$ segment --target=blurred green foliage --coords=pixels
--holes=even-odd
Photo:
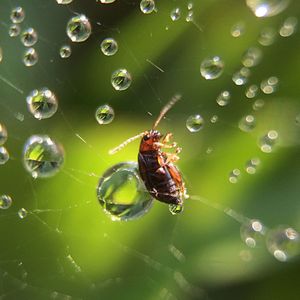
[[[194,23],[185,21],[188,1],[157,1],[158,12],[147,15],[141,14],[138,1],[117,1],[113,4],[104,5],[94,1],[75,0],[71,6],[60,6],[53,0],[14,1],[2,0],[0,4],[0,46],[3,50],[3,60],[0,64],[0,122],[6,125],[9,135],[7,146],[12,158],[6,165],[0,166],[0,194],[10,194],[14,203],[8,211],[0,211],[0,299],[70,299],[112,299],[299,299],[299,260],[281,264],[270,255],[263,243],[254,249],[247,248],[240,238],[240,224],[219,211],[193,200],[187,200],[184,212],[176,218],[170,214],[166,205],[157,202],[148,214],[139,220],[124,223],[111,221],[101,210],[95,191],[100,175],[115,163],[137,159],[138,142],[133,143],[114,156],[108,156],[108,150],[130,137],[150,127],[163,105],[177,92],[184,97],[169,113],[160,126],[161,132],[173,132],[175,139],[183,149],[178,164],[186,181],[189,194],[202,196],[213,202],[228,206],[248,217],[259,219],[270,228],[284,223],[300,230],[299,199],[300,188],[299,131],[294,119],[300,112],[299,95],[300,41],[299,32],[288,38],[278,36],[273,44],[267,47],[259,46],[257,38],[264,27],[273,27],[276,31],[288,16],[300,17],[300,4],[294,0],[283,13],[271,18],[257,19],[243,1],[229,0],[212,0],[194,1]],[[26,173],[22,165],[22,147],[28,137],[35,133],[47,134],[63,143],[66,154],[66,163],[62,172],[50,179],[34,180]],[[254,68],[248,84],[257,84],[271,76],[277,76],[280,81],[278,91],[271,95],[258,94],[266,102],[263,109],[253,112],[252,106],[255,100],[245,98],[245,86],[235,86],[230,77],[241,67],[241,56],[250,46],[258,46],[263,50],[263,61]],[[8,37],[9,13],[17,5],[22,6],[27,14],[21,28],[34,27],[40,36],[36,48],[39,53],[39,64],[27,69],[20,60],[24,49],[19,39]],[[59,99],[60,111],[52,119],[37,121],[27,111],[25,99],[30,91],[45,86],[54,91]],[[76,13],[84,13],[91,19],[94,34],[84,44],[72,44],[72,56],[64,61],[59,56],[59,47],[69,42],[65,32],[66,23]],[[206,81],[200,74],[200,64],[203,58],[218,54],[225,62],[224,74],[216,80]],[[133,75],[132,85],[127,91],[117,92],[111,87],[110,78],[112,71],[124,67]],[[115,120],[110,125],[101,126],[93,119],[96,107],[109,102],[116,112]],[[259,148],[256,142],[270,129],[279,131],[279,143],[273,153],[265,154]],[[197,133],[190,133],[185,127],[186,117],[199,112],[205,119],[204,129]],[[100,50],[100,42],[107,37],[113,37],[118,41],[119,51],[115,56],[105,57]],[[239,120],[248,113],[255,114],[257,127],[249,134],[238,129]],[[253,157],[259,157],[261,161],[257,174],[249,175],[244,170],[245,162]],[[230,105],[221,108],[214,101],[222,90],[230,90],[232,95]],[[230,28],[239,21],[245,24],[245,34],[238,38],[231,37]],[[237,167],[243,172],[237,184],[231,184],[228,179],[229,173]],[[182,18],[174,23],[170,18],[170,11],[179,6],[182,11]],[[178,261],[171,252],[172,244],[183,253],[184,261]],[[17,211],[23,207],[29,211],[29,216],[22,220],[17,217]],[[219,115],[218,123],[212,124],[209,120],[214,115]],[[22,122],[16,118],[16,113],[25,115]],[[154,67],[150,62],[156,63],[164,72]],[[80,135],[87,143],[82,142],[76,135]],[[212,153],[206,153],[210,146]],[[20,93],[14,87],[25,92]]]

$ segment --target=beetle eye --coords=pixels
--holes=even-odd
[[[149,135],[145,135],[143,138],[144,141],[150,140],[148,139],[150,138]]]

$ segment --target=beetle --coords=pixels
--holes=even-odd
[[[138,166],[140,175],[149,193],[156,199],[160,201],[174,206],[174,208],[182,208],[184,199],[188,198],[183,180],[180,172],[174,164],[179,158],[178,154],[181,152],[181,148],[177,147],[177,143],[169,143],[172,137],[172,133],[167,133],[166,135],[162,135],[156,128],[162,119],[171,108],[181,97],[180,95],[175,95],[163,108],[151,129],[143,132],[127,140],[115,148],[109,151],[110,154],[114,154],[136,139],[141,138],[138,156]],[[164,152],[163,149],[175,149],[175,152],[171,153]]]

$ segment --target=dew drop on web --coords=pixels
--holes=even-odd
[[[87,40],[90,36],[92,31],[92,28],[90,22],[86,16],[82,14],[72,17],[67,24],[67,26],[66,31],[68,36],[71,40],[73,42],[83,42]]]
[[[132,80],[131,74],[125,69],[118,69],[112,73],[111,79],[111,83],[114,89],[118,91],[122,91],[128,89],[131,84]]]
[[[8,135],[7,130],[5,126],[5,125],[0,123],[0,145],[3,145],[7,140]]]
[[[222,59],[218,56],[213,56],[215,57],[210,57],[203,60],[200,66],[200,72],[203,77],[208,80],[216,79],[216,78],[220,77],[223,72],[224,67],[224,63]]]
[[[253,248],[262,243],[264,239],[264,235],[266,230],[264,226],[261,222],[261,221],[254,219],[250,220],[247,220],[243,223],[241,224],[240,231],[240,235],[243,242],[249,247]]]
[[[200,114],[197,114],[189,116],[187,120],[186,121],[186,128],[191,132],[196,132],[200,131],[203,127],[204,125],[204,121],[203,117]]]
[[[102,41],[100,46],[101,48],[102,53],[107,56],[112,56],[116,54],[118,50],[118,45],[115,39],[111,38],[107,38]]]
[[[0,209],[4,209],[3,210],[7,209],[11,207],[12,203],[13,202],[11,197],[8,195],[1,195],[0,198]]]
[[[9,153],[5,147],[3,146],[1,146],[0,149],[0,165],[2,165],[6,164],[10,157]]]
[[[40,120],[52,117],[56,112],[58,108],[58,102],[56,97],[55,94],[46,87],[45,87],[38,90],[36,89],[31,92],[26,98],[28,110],[35,118]]]
[[[117,164],[105,171],[99,182],[97,189],[97,196],[100,204],[106,214],[114,221],[127,221],[136,219],[145,215],[150,209],[152,205],[153,199],[147,190],[139,175],[138,167],[136,162],[123,162],[118,164]]]
[[[112,107],[106,104],[104,105],[102,105],[97,108],[95,113],[95,117],[97,121],[100,125],[107,124],[111,123],[113,120],[115,115],[114,111]]]
[[[38,55],[37,51],[33,48],[26,49],[23,55],[23,62],[25,66],[30,67],[35,65],[38,61]]]
[[[153,12],[153,10],[154,12],[156,8],[155,5],[155,1],[153,0],[141,0],[140,4],[140,8],[141,12],[145,14],[149,14]]]
[[[25,168],[32,176],[34,178],[45,178],[53,176],[60,171],[64,162],[64,151],[61,145],[46,135],[33,135],[26,141],[23,152],[23,160]]]
[[[34,45],[38,40],[38,35],[34,28],[29,28],[25,30],[24,30],[21,35],[21,40],[22,44],[26,47],[30,47]]]

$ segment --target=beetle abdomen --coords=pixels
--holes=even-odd
[[[160,158],[164,160],[157,151],[148,151],[146,152],[140,152],[138,156],[139,171],[142,179],[147,189],[153,197],[162,202],[170,204],[178,204],[181,202],[180,195],[180,187],[177,186],[168,169],[167,166],[161,166],[158,159]]]

